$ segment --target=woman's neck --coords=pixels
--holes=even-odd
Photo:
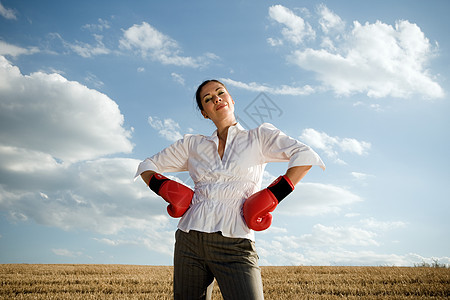
[[[225,143],[227,138],[228,129],[232,126],[233,126],[237,123],[234,119],[234,122],[232,123],[223,124],[221,127],[217,126],[217,133],[219,140],[220,140]]]
[[[217,134],[219,138],[220,139],[225,142],[227,137],[227,134],[229,127],[234,125],[237,123],[235,118],[234,116],[231,118],[227,119],[220,121],[222,122],[215,123],[215,124],[217,128]]]

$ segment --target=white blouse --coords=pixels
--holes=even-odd
[[[190,207],[180,220],[178,226],[180,230],[187,232],[194,230],[210,233],[219,231],[226,237],[246,238],[254,240],[254,232],[247,227],[242,212],[242,205],[249,196],[260,190],[264,168],[268,162],[284,162],[289,161],[288,168],[296,166],[317,165],[325,170],[325,166],[318,154],[308,146],[286,135],[271,124],[265,123],[254,129],[246,131],[239,123],[229,128],[224,152],[222,160],[218,152],[218,141],[217,130],[210,136],[186,134],[184,137],[162,151],[140,163],[135,177],[146,171],[151,170],[159,173],[188,171],[195,185],[193,198]]]

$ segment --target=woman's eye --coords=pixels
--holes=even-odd
[[[210,99],[211,101],[211,98],[205,98],[204,101],[205,103],[209,102]]]
[[[219,90],[218,95],[222,95],[224,92],[225,91],[220,91]]]

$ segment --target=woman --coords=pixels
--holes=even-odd
[[[270,226],[272,218],[270,212],[274,210],[278,203],[292,191],[294,187],[306,174],[313,164],[325,168],[319,156],[307,146],[287,136],[272,125],[265,123],[252,130],[246,130],[236,122],[234,111],[234,101],[224,85],[218,80],[207,80],[198,87],[196,94],[197,105],[203,117],[212,121],[217,129],[211,136],[195,135],[188,135],[140,164],[136,176],[140,175],[146,184],[169,203],[168,212],[172,217],[181,217],[176,234],[174,258],[174,299],[210,299],[214,278],[216,278],[224,299],[263,299],[263,290],[260,270],[254,242],[254,230],[264,230]],[[281,176],[267,188],[260,191],[263,172],[267,162],[289,161],[286,175]],[[159,173],[189,171],[195,185],[194,191],[183,185],[164,177]]]

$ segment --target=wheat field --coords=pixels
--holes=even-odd
[[[416,267],[323,267],[293,266],[291,267],[262,267],[265,300],[299,299],[450,299],[450,268]],[[172,276],[173,268],[168,266],[104,265],[58,265],[4,264],[0,267],[0,299],[172,299]],[[219,288],[215,283],[213,299],[222,299]]]

